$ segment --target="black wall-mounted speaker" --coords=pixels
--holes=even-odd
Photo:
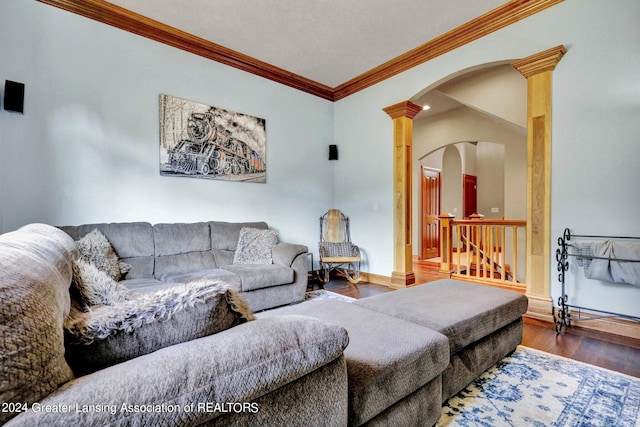
[[[4,96],[4,109],[8,111],[13,111],[23,113],[24,111],[24,100],[25,84],[7,80],[5,81]]]
[[[337,145],[332,145],[334,144],[330,145],[329,146],[329,160],[338,160],[338,150]]]

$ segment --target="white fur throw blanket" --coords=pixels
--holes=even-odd
[[[200,304],[204,304],[217,296],[223,296],[231,311],[244,321],[249,321],[254,319],[253,315],[244,301],[237,292],[221,281],[203,280],[177,285],[149,294],[138,294],[131,292],[127,299],[116,304],[95,306],[84,311],[76,305],[72,307],[71,312],[64,324],[66,332],[72,336],[77,343],[89,344],[97,340],[102,340],[120,331],[129,333],[148,324],[170,319],[177,313]]]

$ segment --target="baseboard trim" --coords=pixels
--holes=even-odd
[[[545,322],[554,323],[553,312],[553,305],[550,299],[537,297],[535,296],[526,294],[528,301],[528,310],[525,314],[525,316],[535,319],[540,320]]]
[[[571,326],[568,328],[576,327],[625,337],[640,340],[640,322],[613,317],[588,320],[584,319],[590,316],[590,313],[581,312],[574,310],[570,310],[571,316]]]
[[[391,278],[387,276],[380,275],[366,272],[361,272],[361,276],[363,281],[374,284],[390,287],[391,283]]]
[[[570,310],[571,320],[571,325],[564,330],[570,330],[573,328],[600,333],[638,340],[640,341],[640,322],[614,317],[585,320],[591,313],[580,312],[576,310]],[[527,312],[524,316],[529,318],[539,320],[554,325],[555,322],[553,314],[558,308],[547,302],[538,300],[529,296],[529,308]]]

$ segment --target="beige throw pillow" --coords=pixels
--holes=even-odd
[[[240,231],[238,243],[234,256],[233,264],[272,264],[272,250],[277,241],[277,233],[275,230],[244,227]]]

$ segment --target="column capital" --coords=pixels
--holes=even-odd
[[[526,78],[528,78],[533,75],[548,71],[553,71],[560,60],[566,52],[566,49],[562,44],[553,48],[547,50],[513,62],[512,65],[518,71]]]
[[[411,101],[403,101],[403,102],[396,104],[390,106],[383,109],[393,120],[398,118],[405,117],[412,119],[422,110],[422,107],[416,104]]]

